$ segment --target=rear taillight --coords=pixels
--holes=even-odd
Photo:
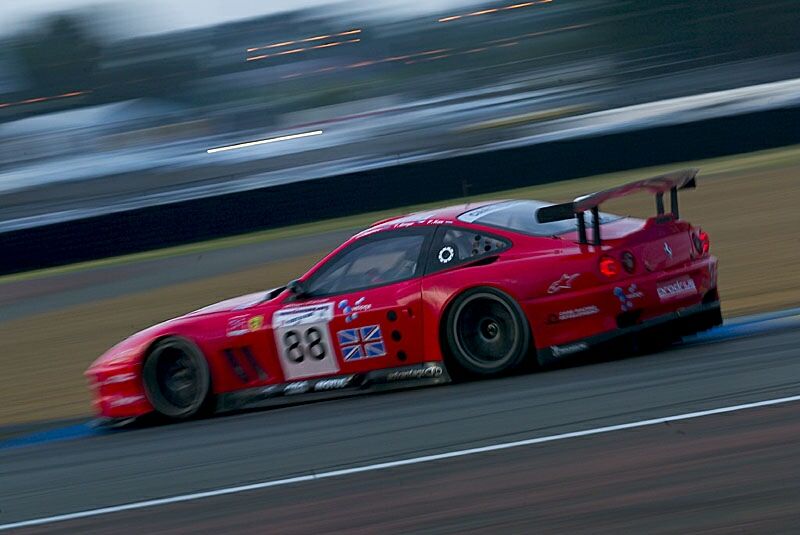
[[[708,254],[710,249],[710,245],[709,236],[707,232],[701,230],[693,236],[693,240],[695,248],[698,253],[702,255]]]
[[[709,252],[710,248],[710,242],[708,233],[702,231],[699,233],[699,237],[702,243],[702,252],[703,254],[707,254]]]
[[[607,277],[613,277],[619,274],[621,269],[620,264],[617,260],[610,256],[606,255],[600,258],[599,265],[599,269],[601,274]]]

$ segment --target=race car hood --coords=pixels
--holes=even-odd
[[[168,332],[177,319],[172,319],[147,328],[132,335],[121,341],[109,349],[93,362],[84,375],[90,376],[99,374],[115,368],[132,366],[139,362],[140,358],[152,341],[164,333]]]
[[[240,310],[244,310],[267,301],[274,297],[274,292],[277,288],[268,290],[256,292],[229,299],[210,305],[189,313],[185,316],[192,316]]]

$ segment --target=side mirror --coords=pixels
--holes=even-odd
[[[303,297],[308,295],[308,289],[305,283],[299,279],[295,279],[287,284],[287,289],[293,294],[298,297]]]

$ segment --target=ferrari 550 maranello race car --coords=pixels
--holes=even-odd
[[[350,238],[302,276],[283,287],[223,301],[136,333],[101,356],[87,371],[97,411],[108,422],[122,421],[153,413],[180,420],[205,413],[349,392],[448,382],[453,378],[500,376],[534,363],[545,365],[625,336],[654,331],[665,337],[695,333],[721,323],[716,259],[710,255],[708,234],[678,217],[678,190],[695,187],[697,170],[691,168],[583,196],[562,205],[526,200],[471,203],[380,221]],[[645,220],[600,213],[600,203],[642,190],[655,194],[657,215]],[[665,210],[664,195],[670,196],[670,211]]]

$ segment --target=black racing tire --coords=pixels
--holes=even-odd
[[[521,367],[527,357],[531,341],[530,327],[524,313],[518,303],[505,293],[489,287],[479,287],[467,291],[458,296],[448,308],[443,325],[443,338],[448,365],[455,377],[473,378],[492,377],[509,373]]]
[[[144,363],[142,375],[147,398],[159,414],[172,420],[184,420],[205,414],[210,405],[211,393],[211,379],[209,367],[206,358],[197,346],[184,338],[170,337],[158,341],[151,349]]]

